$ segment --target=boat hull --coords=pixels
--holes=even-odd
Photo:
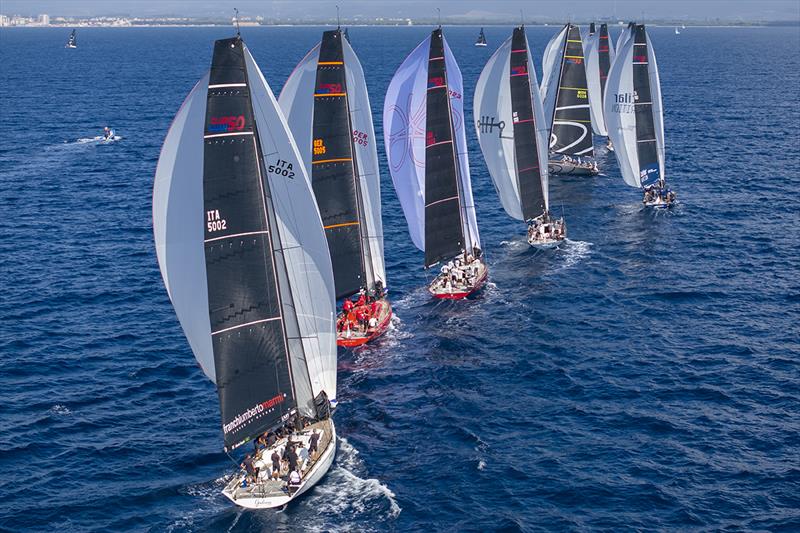
[[[243,475],[238,475],[235,479],[236,483],[230,483],[222,492],[225,496],[238,506],[249,509],[265,509],[282,507],[294,500],[310,489],[323,478],[330,468],[335,457],[336,447],[336,432],[334,423],[330,419],[331,438],[328,445],[323,451],[321,456],[306,475],[300,487],[291,495],[284,493],[278,495],[262,496],[252,495],[236,497],[235,491],[228,489],[241,483]]]
[[[476,43],[475,46],[478,47],[485,47],[488,45],[484,43]]]
[[[595,175],[599,173],[596,164],[592,163],[587,163],[577,164],[565,161],[551,159],[548,163],[548,169],[551,174],[570,175]]]
[[[337,335],[337,345],[341,347],[351,348],[363,345],[379,337],[387,331],[391,321],[392,313],[392,308],[387,299],[380,300],[383,304],[378,325],[372,332],[369,332],[365,335],[353,335],[348,338],[341,331]]]
[[[454,300],[458,300],[466,298],[479,290],[485,283],[488,278],[488,267],[482,263],[482,270],[473,285],[467,289],[463,290],[452,290],[448,291],[443,289],[438,290],[433,288],[434,282],[428,289],[432,296],[437,299]]]

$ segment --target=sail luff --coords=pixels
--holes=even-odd
[[[632,60],[634,103],[636,127],[637,152],[639,165],[640,182],[644,184],[661,179],[661,166],[655,129],[655,122],[653,112],[653,103],[650,84],[650,67],[649,54],[645,29],[644,25],[637,25],[634,30],[633,41],[633,55]]]

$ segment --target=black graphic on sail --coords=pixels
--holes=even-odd
[[[569,155],[594,156],[590,111],[582,42],[579,27],[570,24],[564,42],[558,92],[555,106],[551,132],[551,151]]]
[[[645,25],[635,25],[634,30],[634,47],[632,61],[635,115],[636,125],[637,151],[639,163],[640,177],[642,182],[660,179],[657,145],[655,131],[652,100],[648,67],[648,49]]]
[[[601,96],[604,100],[605,94],[605,89],[609,72],[611,67],[608,26],[605,22],[600,25],[598,49],[599,57],[599,73],[601,88]]]
[[[264,178],[261,151],[254,121],[242,43],[239,38],[215,41],[208,91],[203,173],[205,249],[209,310],[217,385],[220,402],[225,448],[229,449],[279,424],[283,416],[291,413],[296,407],[284,328],[274,254],[274,220],[267,182]]]
[[[464,244],[463,224],[461,218],[459,177],[454,142],[453,128],[445,62],[442,29],[437,29],[432,32],[429,55],[426,105],[427,117],[426,123],[425,208],[425,265],[430,266],[444,259],[448,259],[457,255],[463,250]]]
[[[320,47],[314,98],[312,164],[312,185],[323,222],[331,256],[334,274],[336,297],[341,298],[354,294],[367,284],[364,257],[361,246],[367,242],[362,237],[362,208],[360,202],[361,195],[352,139],[341,31],[337,30],[324,32]]]
[[[545,210],[544,196],[541,183],[535,124],[528,67],[528,51],[526,35],[523,27],[518,27],[513,30],[510,60],[510,89],[514,136],[514,150],[518,183],[524,220],[529,220],[542,214]]]

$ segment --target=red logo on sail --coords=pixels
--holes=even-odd
[[[335,94],[342,93],[342,85],[339,83],[327,83],[323,84],[320,84],[317,90],[317,94]]]
[[[443,77],[433,77],[428,79],[428,88],[432,88],[444,86],[445,85],[445,81]]]
[[[211,132],[218,133],[240,131],[244,129],[245,125],[245,118],[242,114],[238,116],[211,117],[208,129]]]
[[[527,74],[527,70],[526,66],[522,65],[520,66],[515,66],[511,67],[511,75],[514,76],[525,75]]]

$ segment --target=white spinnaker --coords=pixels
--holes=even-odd
[[[357,164],[362,200],[365,237],[369,244],[369,257],[365,258],[372,264],[372,275],[386,286],[384,258],[384,241],[381,214],[380,175],[377,151],[377,142],[375,136],[370,103],[364,74],[361,64],[347,39],[342,39],[346,76],[348,99],[353,134],[355,157]]]
[[[476,122],[476,132],[482,152],[497,193],[503,207],[509,216],[518,220],[523,220],[521,201],[516,170],[512,108],[509,78],[510,70],[511,38],[509,37],[490,58],[481,73],[476,86],[473,102],[474,108],[473,117]]]
[[[564,42],[567,36],[569,25],[565,25],[558,34],[552,38],[545,49],[543,57],[543,79],[540,88],[548,129],[552,127],[552,123],[556,101],[558,93],[558,86],[560,81],[564,46]]]
[[[297,65],[285,83],[278,98],[278,102],[291,130],[306,167],[306,175],[310,178],[311,174],[314,96],[320,45],[318,42]]]
[[[618,52],[609,74],[607,81],[604,105],[604,113],[608,130],[608,135],[614,146],[614,150],[624,181],[632,187],[641,187],[637,146],[636,125],[634,105],[633,66],[632,62],[634,40],[629,38]]]
[[[465,230],[465,249],[470,251],[476,246],[480,249],[480,242],[475,207],[472,191],[466,137],[466,126],[465,121],[463,80],[459,67],[445,38],[442,36],[444,47],[444,53],[452,124],[456,150],[461,192],[461,205],[464,221],[469,226]]]
[[[623,48],[629,38],[632,36],[633,32],[630,24],[624,28],[618,37],[616,44],[616,50],[619,51]]]
[[[599,55],[600,35],[599,31],[592,34],[587,34],[584,38],[584,53],[586,68],[587,83],[592,125],[593,132],[598,135],[607,136],[607,132],[603,115],[602,89],[600,77],[600,66]]]
[[[655,52],[648,34],[646,34],[648,53],[648,73],[650,85],[652,107],[654,118],[654,127],[657,144],[657,150],[659,161],[659,167],[661,179],[665,180],[665,147],[664,128],[663,105],[661,91],[660,81]]]
[[[290,343],[301,341],[313,395],[324,391],[332,402],[336,402],[336,384],[337,352],[335,337],[335,302],[333,272],[326,237],[309,179],[305,174],[306,167],[286,121],[268,84],[246,46],[245,57],[255,121],[257,125],[276,221],[292,295],[294,310],[287,309],[288,303],[284,300],[284,313],[297,313],[300,339],[289,339]],[[280,159],[291,164],[295,171],[295,177],[286,177],[267,170]],[[303,399],[295,381],[299,408],[303,408]],[[293,366],[299,362],[290,345]]]
[[[153,224],[156,249],[160,270],[169,296],[194,355],[206,376],[215,383],[215,369],[210,326],[204,245],[203,163],[204,157],[204,133],[209,75],[207,73],[190,92],[176,115],[164,141],[156,169],[153,194]]]
[[[544,110],[542,98],[539,89],[538,82],[530,48],[526,34],[526,40],[528,64],[529,79],[536,131],[536,137],[541,184],[544,198],[545,209],[549,212],[549,178],[548,169],[549,143],[550,131],[548,123]]]
[[[410,236],[415,246],[424,252],[425,246],[425,228],[424,224],[425,204],[425,145],[426,123],[427,72],[430,44],[430,34],[410,53],[397,70],[389,85],[384,104],[383,119],[385,148],[392,180],[407,221]]]

